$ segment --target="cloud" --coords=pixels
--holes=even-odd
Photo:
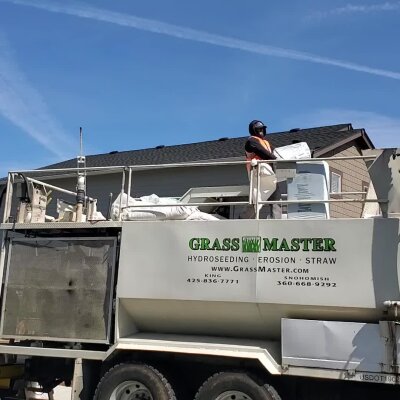
[[[67,154],[70,154],[73,147],[67,137],[50,114],[44,100],[38,92],[28,81],[15,60],[11,49],[4,35],[0,34],[0,115],[7,119],[39,143],[53,154],[60,158],[65,158]]]
[[[363,13],[363,14],[379,12],[396,11],[400,11],[400,1],[395,2],[387,2],[375,4],[366,5],[358,4],[348,4],[342,7],[340,7],[326,11],[317,12],[310,15],[309,18],[313,19],[314,18],[322,19],[331,16],[353,14],[357,14]]]
[[[110,23],[140,30],[187,40],[248,52],[255,54],[284,58],[338,67],[354,71],[400,80],[400,72],[381,69],[337,59],[329,58],[309,53],[246,41],[230,37],[223,36],[207,32],[170,24],[155,20],[147,19],[134,16],[96,8],[80,3],[76,3],[68,2],[68,4],[56,3],[44,0],[0,0],[9,3],[33,7],[51,12],[65,14],[88,19]]]
[[[323,126],[332,124],[351,123],[354,128],[364,128],[374,144],[377,148],[394,147],[400,147],[400,118],[396,118],[373,112],[356,110],[334,109],[322,109],[310,114],[294,116],[291,121],[296,123],[296,126],[308,127],[313,126]]]

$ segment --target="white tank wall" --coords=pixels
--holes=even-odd
[[[310,221],[232,220],[211,222],[194,221],[134,222],[123,223],[122,240],[117,295],[119,299],[119,329],[122,337],[137,331],[272,338],[279,337],[281,318],[294,318],[372,322],[384,317],[383,302],[387,300],[400,300],[399,281],[399,219],[358,220],[346,220]],[[257,254],[238,251],[200,251],[190,249],[188,245],[190,238],[209,237],[213,243],[215,238],[242,238],[242,236],[259,236],[263,238],[329,238],[334,240],[335,251],[316,252],[312,251],[285,252],[261,249]],[[206,261],[193,262],[188,259],[200,254],[211,256],[250,256],[247,262],[239,263],[238,267],[251,268],[266,267],[266,271],[252,272],[223,272],[215,283],[193,283],[186,280],[202,279],[214,264]],[[259,257],[280,257],[286,254],[296,259],[279,266],[273,263],[269,265],[259,261]],[[335,263],[305,264],[305,258],[335,258]],[[224,267],[232,268],[230,261],[218,264]],[[299,274],[293,272],[297,268],[308,272]],[[235,284],[226,284],[224,280],[234,280]],[[274,268],[284,268],[281,272],[273,272]],[[277,282],[293,282],[282,286]]]
[[[119,312],[119,337],[128,337],[138,332],[167,333],[175,334],[204,335],[266,339],[279,339],[281,330],[281,318],[321,319],[322,314],[325,320],[332,320],[374,322],[382,316],[381,311],[372,309],[359,308],[298,306],[294,305],[223,302],[137,299],[120,299],[118,308]]]

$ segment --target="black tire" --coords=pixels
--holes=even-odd
[[[149,393],[150,393],[153,400],[176,400],[175,394],[171,386],[163,375],[159,371],[152,367],[144,364],[123,363],[115,366],[108,371],[99,382],[95,393],[94,400],[109,400],[114,391],[116,391],[118,387],[122,387],[126,383],[133,381],[137,382],[144,386]],[[139,397],[138,398],[146,399],[150,397]]]
[[[244,399],[253,400],[281,400],[281,398],[273,387],[269,385],[259,385],[245,373],[231,372],[222,372],[211,376],[200,388],[196,395],[195,400],[214,400],[226,393],[226,399],[231,399],[240,400]],[[229,392],[236,392],[241,394],[237,396],[233,393],[229,397]]]

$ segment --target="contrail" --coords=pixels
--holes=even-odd
[[[311,15],[311,17],[322,18],[327,17],[331,15],[339,15],[359,13],[364,13],[364,14],[376,12],[400,11],[400,1],[395,2],[388,2],[373,4],[348,4],[342,7],[340,7],[326,11],[317,12]]]
[[[72,145],[54,120],[51,116],[43,99],[37,91],[30,84],[18,66],[13,56],[11,49],[4,36],[0,34],[0,114],[22,130],[59,158],[65,158],[68,153],[68,149],[72,150]]]
[[[295,50],[266,45],[224,36],[184,27],[170,24],[155,20],[147,19],[88,6],[82,3],[55,4],[52,2],[44,0],[0,0],[18,5],[28,6],[56,13],[60,13],[93,20],[111,23],[140,30],[197,42],[210,44],[221,47],[234,49],[257,54],[290,59],[310,62],[338,67],[354,71],[400,80],[400,72],[393,71],[371,67],[342,60],[334,59]]]

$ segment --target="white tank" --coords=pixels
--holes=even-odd
[[[280,334],[281,317],[294,318],[373,322],[383,318],[385,300],[400,300],[398,269],[399,265],[399,219],[381,219],[315,220],[277,220],[171,221],[123,222],[117,289],[119,336],[124,337],[137,332],[169,333],[257,338],[277,338]]]

